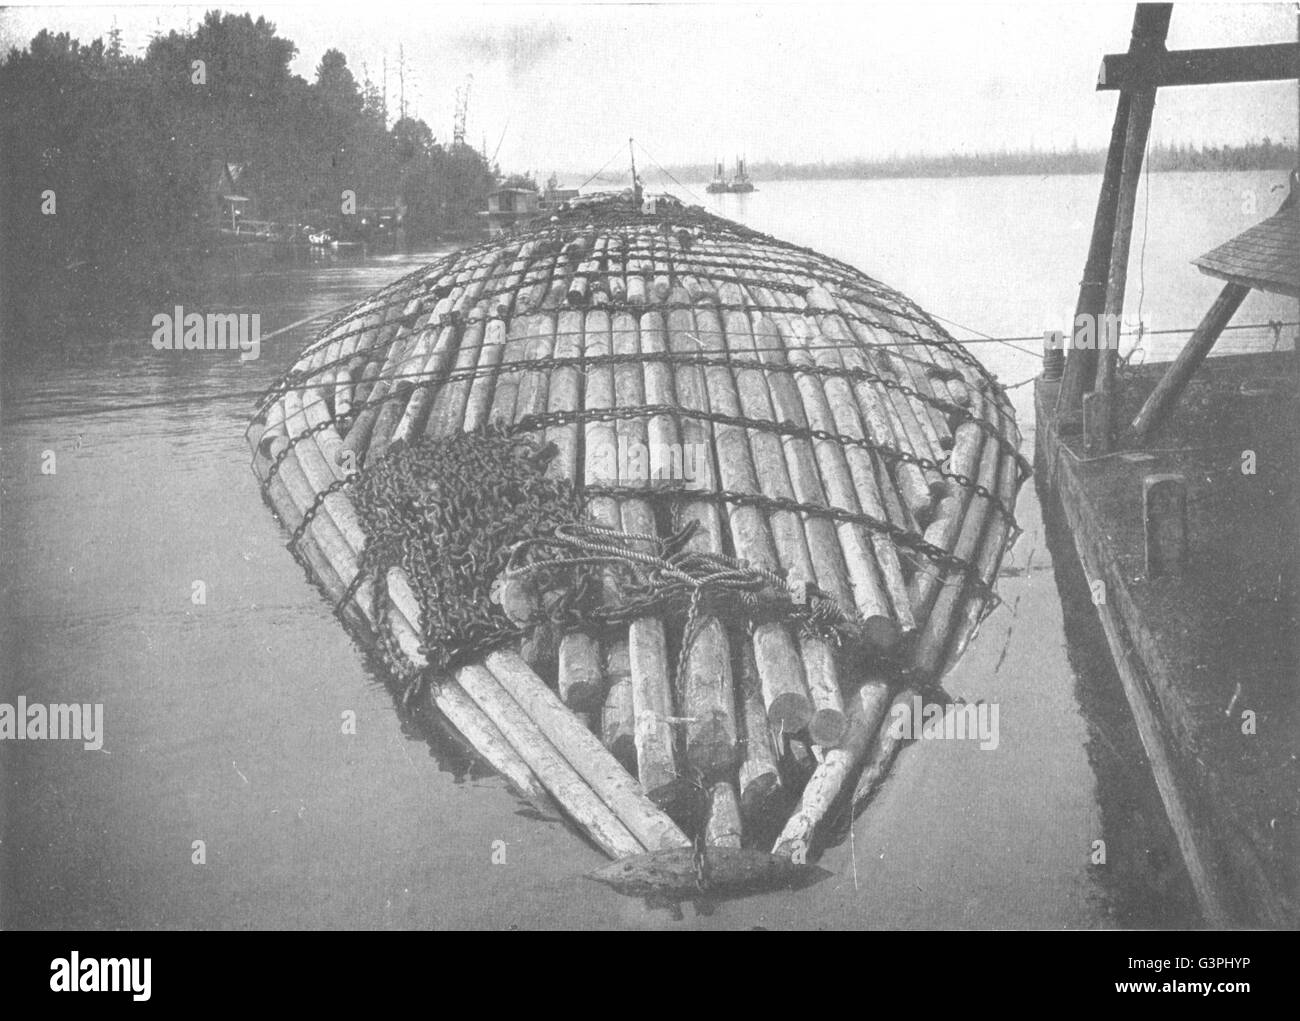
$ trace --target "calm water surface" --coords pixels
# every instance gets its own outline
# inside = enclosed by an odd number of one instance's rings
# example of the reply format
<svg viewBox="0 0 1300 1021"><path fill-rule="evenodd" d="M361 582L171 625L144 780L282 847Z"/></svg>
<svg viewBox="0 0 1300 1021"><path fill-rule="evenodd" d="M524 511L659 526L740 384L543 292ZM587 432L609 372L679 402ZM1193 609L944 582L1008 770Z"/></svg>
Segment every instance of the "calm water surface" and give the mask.
<svg viewBox="0 0 1300 1021"><path fill-rule="evenodd" d="M835 875L812 889L733 901L677 920L581 878L606 860L558 822L537 818L449 744L399 712L287 551L251 476L242 435L254 393L289 365L311 332L300 328L265 344L259 361L242 364L232 354L157 353L148 345L156 308L114 311L127 326L78 337L71 349L24 367L4 366L0 480L0 667L4 700L104 703L106 739L99 753L63 741L3 744L1 920L6 927L1004 927L1195 925L1185 878L1078 577L1029 485L1017 509L1025 533L1002 569L1000 607L946 684L953 694L1000 704L1000 747L936 742L907 748L879 797L821 863ZM1098 182L1092 178L1047 177L918 181L774 183L749 196L708 197L714 210L853 263L955 323L992 335L1033 335L1066 324L1085 255ZM1153 175L1148 216L1142 194L1129 293L1154 328L1193 326L1219 288L1187 263L1274 208L1285 174ZM431 256L213 270L206 307L261 312L264 333L358 298ZM1019 383L1036 373L1038 342L1027 353L988 343L973 349L1005 383ZM1237 320L1295 319L1294 307L1251 298ZM1014 389L1027 451L1033 449L1031 386ZM1165 338L1146 338L1153 358L1177 351ZM1107 865L1089 864L1095 840L1107 841ZM40 474L43 452L55 451L57 474ZM356 735L340 732L345 712L356 712ZM194 581L206 584L206 605L191 602ZM506 863L493 865L493 841L505 841ZM195 841L204 841L206 864L192 864ZM187 402L164 408L127 408L180 398ZM1241 333L1235 344L1272 343Z"/></svg>

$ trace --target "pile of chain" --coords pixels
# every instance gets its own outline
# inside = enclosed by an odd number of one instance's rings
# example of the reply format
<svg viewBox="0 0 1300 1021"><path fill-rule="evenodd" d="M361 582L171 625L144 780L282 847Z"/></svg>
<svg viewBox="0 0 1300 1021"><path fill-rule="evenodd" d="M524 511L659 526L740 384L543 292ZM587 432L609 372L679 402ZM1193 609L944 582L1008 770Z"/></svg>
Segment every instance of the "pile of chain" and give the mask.
<svg viewBox="0 0 1300 1021"><path fill-rule="evenodd" d="M783 620L840 644L860 638L858 618L811 585L791 587L783 575L727 557L688 549L692 526L667 539L603 529L585 520L582 497L567 479L548 477L545 468L557 451L530 435L495 428L420 442L394 451L360 473L348 486L368 536L360 576L383 578L391 567L403 568L419 601L422 650L434 675L449 671L520 637L549 647L562 633L579 628L598 633L653 614L681 624L683 659L693 642L698 621L708 615L739 624Z"/></svg>
<svg viewBox="0 0 1300 1021"><path fill-rule="evenodd" d="M362 556L362 574L383 578L391 567L403 567L420 602L422 650L435 674L451 670L490 649L519 637L523 631L490 599L492 582L506 569L513 547L521 541L554 533L557 526L580 519L583 503L569 480L547 477L545 469L556 448L526 436L488 430L440 439L428 439L396 451L367 466L349 487L368 537ZM598 593L581 578L547 607L557 625L577 619Z"/></svg>
<svg viewBox="0 0 1300 1021"><path fill-rule="evenodd" d="M686 548L699 523L692 522L671 537L630 533L581 522L556 528L553 534L521 542L514 548L498 594L513 615L544 604L549 594L589 583L591 569L601 569L604 596L599 606L586 612L583 625L595 629L626 624L651 614L667 618L683 627L682 654L689 650L699 618L709 616L735 623L794 622L804 631L841 644L860 638L860 619L811 584L790 585L784 575L725 555Z"/></svg>

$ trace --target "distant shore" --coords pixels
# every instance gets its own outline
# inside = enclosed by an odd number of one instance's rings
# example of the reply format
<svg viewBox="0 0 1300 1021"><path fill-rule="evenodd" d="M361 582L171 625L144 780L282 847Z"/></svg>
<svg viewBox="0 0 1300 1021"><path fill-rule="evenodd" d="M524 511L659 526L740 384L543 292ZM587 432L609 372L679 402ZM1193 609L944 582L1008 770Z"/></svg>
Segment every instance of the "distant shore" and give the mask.
<svg viewBox="0 0 1300 1021"><path fill-rule="evenodd" d="M1022 151L931 156L894 156L883 159L864 159L809 163L763 161L749 164L750 177L755 181L883 179L1101 174L1105 164L1105 149L1075 149L1064 151ZM1152 146L1148 156L1150 172L1293 170L1300 158L1295 146L1264 140L1236 146L1200 146L1180 145ZM713 175L712 165L702 164L666 168L679 180L708 181Z"/></svg>

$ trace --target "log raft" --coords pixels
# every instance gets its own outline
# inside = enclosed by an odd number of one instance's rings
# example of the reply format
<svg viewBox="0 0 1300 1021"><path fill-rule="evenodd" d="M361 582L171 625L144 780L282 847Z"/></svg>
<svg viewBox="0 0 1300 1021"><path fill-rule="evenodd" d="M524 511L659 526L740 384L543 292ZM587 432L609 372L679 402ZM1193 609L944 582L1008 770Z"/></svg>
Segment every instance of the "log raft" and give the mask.
<svg viewBox="0 0 1300 1021"><path fill-rule="evenodd" d="M426 698L520 795L564 816L611 858L720 849L719 862L762 848L792 858L825 841L824 822L838 806L867 797L882 782L900 742L880 729L892 702L937 684L977 631L1015 524L1011 515L1026 472L1009 403L993 379L911 301L852 268L663 197L649 211L616 196L584 201L504 238L472 246L382 290L332 323L263 399L247 433L265 498L290 535L290 546L352 633L374 649L399 690ZM581 517L554 526L600 526L596 600L602 616L568 621L550 643L540 639L559 626L537 617L451 661L432 656L441 638L421 610L425 565L407 561L376 569L354 487L409 452L444 448L488 430L531 439L545 454L544 478L571 489ZM502 578L517 537L500 536L489 566L484 586ZM649 592L675 593L623 612L631 578ZM444 498L434 478L405 496L417 502Z"/></svg>

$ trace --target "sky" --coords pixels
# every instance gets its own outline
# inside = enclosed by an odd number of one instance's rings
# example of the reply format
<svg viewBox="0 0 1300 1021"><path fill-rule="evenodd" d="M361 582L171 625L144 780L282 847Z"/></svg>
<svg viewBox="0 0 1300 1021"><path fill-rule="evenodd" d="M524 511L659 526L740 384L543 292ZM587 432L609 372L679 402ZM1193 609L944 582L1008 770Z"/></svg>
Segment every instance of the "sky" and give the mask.
<svg viewBox="0 0 1300 1021"><path fill-rule="evenodd" d="M792 3L562 4L351 3L229 5L220 9L265 16L299 48L292 70L310 80L326 48L341 48L359 80L364 66L378 83L386 57L390 111L397 110L399 54L405 69L407 107L444 140L451 135L456 91L471 74L467 140L510 170L589 174L611 159L621 168L630 136L661 165L699 164L744 153L752 163L768 159L796 162L911 154L1106 146L1116 94L1093 89L1102 54L1126 51L1133 14L1132 3L986 3L798 4ZM1267 137L1296 142L1297 84L1293 82L1166 89L1159 92L1152 141L1223 145ZM213 4L189 7L111 4L16 6L0 9L0 51L23 45L42 28L68 32L86 42L119 25L128 51L141 51L153 31L193 26ZM1172 49L1296 40L1296 4L1176 4L1167 45Z"/></svg>

